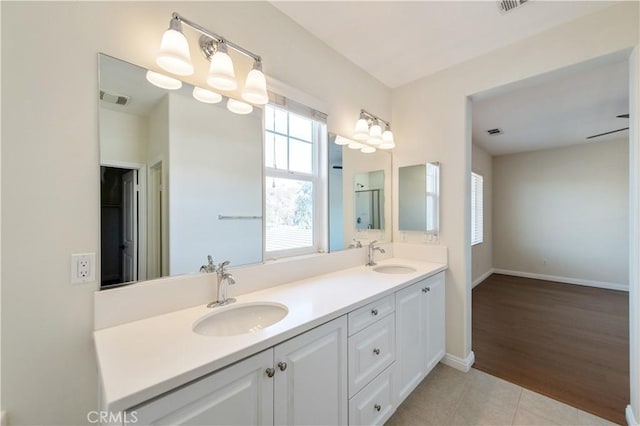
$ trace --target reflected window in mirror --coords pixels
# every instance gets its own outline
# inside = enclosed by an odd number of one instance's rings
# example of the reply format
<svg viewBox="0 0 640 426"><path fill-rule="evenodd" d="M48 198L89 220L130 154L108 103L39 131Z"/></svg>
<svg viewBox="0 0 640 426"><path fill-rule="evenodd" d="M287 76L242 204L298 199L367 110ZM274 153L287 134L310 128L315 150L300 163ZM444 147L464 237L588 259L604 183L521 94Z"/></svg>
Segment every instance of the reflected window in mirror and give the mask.
<svg viewBox="0 0 640 426"><path fill-rule="evenodd" d="M322 251L324 229L323 224L321 194L325 193L320 175L321 148L326 144L326 116L306 107L289 101L285 106L270 104L265 106L265 126L264 149L265 175L265 257L270 258ZM297 106L290 110L289 105Z"/></svg>
<svg viewBox="0 0 640 426"><path fill-rule="evenodd" d="M439 218L440 190L440 163L434 162L431 163L400 167L398 172L399 184L399 231L421 231L431 235L438 235L440 228Z"/></svg>

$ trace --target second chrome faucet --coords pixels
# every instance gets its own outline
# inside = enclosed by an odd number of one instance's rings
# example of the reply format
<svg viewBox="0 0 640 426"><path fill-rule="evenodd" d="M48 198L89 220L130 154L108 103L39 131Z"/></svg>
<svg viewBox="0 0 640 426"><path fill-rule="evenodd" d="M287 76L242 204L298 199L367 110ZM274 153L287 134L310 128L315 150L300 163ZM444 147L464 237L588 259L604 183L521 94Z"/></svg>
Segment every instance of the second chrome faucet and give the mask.
<svg viewBox="0 0 640 426"><path fill-rule="evenodd" d="M200 272L209 273L216 273L217 283L217 300L209 303L206 307L212 308L226 305L235 302L236 298L228 298L227 295L228 285L235 285L235 280L232 274L225 269L230 263L229 261L225 261L215 266L212 256L208 255L208 265L204 265L200 268Z"/></svg>

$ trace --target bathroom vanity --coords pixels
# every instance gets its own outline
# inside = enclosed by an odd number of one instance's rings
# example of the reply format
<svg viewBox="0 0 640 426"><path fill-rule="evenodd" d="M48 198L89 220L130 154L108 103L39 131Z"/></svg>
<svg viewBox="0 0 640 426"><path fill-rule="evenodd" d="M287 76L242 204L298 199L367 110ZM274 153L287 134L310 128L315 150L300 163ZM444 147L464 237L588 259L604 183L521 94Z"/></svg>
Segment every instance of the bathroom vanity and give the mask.
<svg viewBox="0 0 640 426"><path fill-rule="evenodd" d="M403 259L386 259L376 267L358 266L238 296L236 303L214 309L198 306L98 330L94 333L102 385L102 410L125 413L121 418L136 419L137 424L383 424L445 354L444 316L445 310L444 273L447 264ZM225 321L234 316L218 314L241 308L251 311L252 307L274 306L264 312L286 309L286 315L269 326L248 331L223 325L203 336L198 325L214 316Z"/></svg>

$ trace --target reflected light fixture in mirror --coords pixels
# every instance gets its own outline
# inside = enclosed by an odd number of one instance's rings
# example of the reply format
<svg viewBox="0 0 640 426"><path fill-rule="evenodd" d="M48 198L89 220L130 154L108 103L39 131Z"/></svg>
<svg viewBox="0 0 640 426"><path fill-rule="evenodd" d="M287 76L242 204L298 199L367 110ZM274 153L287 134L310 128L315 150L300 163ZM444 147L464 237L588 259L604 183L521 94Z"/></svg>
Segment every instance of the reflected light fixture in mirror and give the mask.
<svg viewBox="0 0 640 426"><path fill-rule="evenodd" d="M248 74L242 96L244 100L257 105L265 105L268 101L265 78L262 69L261 57L213 32L193 22L174 12L171 19L169 28L163 35L159 51L156 58L156 63L164 70L175 75L192 75L194 68L190 58L188 41L182 30L182 23L201 34L199 45L205 57L211 62L206 80L209 85L217 89L226 91L235 90L238 86L235 75L233 61L226 51L230 48L253 59L254 63L253 68Z"/></svg>
<svg viewBox="0 0 640 426"><path fill-rule="evenodd" d="M391 149L395 147L394 138L390 128L390 123L384 120L379 117L364 110L361 110L360 115L355 127L353 138L359 141L365 142L369 145L382 149ZM381 124L385 124L385 129L383 133Z"/></svg>
<svg viewBox="0 0 640 426"><path fill-rule="evenodd" d="M192 93L193 97L197 100L204 103L213 104L218 103L222 101L222 95L219 94L206 89L195 86Z"/></svg>
<svg viewBox="0 0 640 426"><path fill-rule="evenodd" d="M228 110L234 113L243 115L246 114L250 114L253 110L252 105L246 103L229 97L227 104Z"/></svg>
<svg viewBox="0 0 640 426"><path fill-rule="evenodd" d="M152 84L163 89L172 90L176 90L182 88L182 83L181 81L165 75L163 74L148 70L146 74L146 79Z"/></svg>

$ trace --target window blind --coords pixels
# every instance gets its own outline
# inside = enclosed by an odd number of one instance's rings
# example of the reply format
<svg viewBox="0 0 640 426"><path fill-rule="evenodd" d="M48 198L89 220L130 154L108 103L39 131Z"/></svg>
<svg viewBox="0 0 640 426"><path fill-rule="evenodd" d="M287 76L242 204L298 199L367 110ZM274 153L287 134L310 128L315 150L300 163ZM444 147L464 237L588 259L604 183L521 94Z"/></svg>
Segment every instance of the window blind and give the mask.
<svg viewBox="0 0 640 426"><path fill-rule="evenodd" d="M483 177L480 175L472 172L471 177L471 244L473 245L478 244L483 242Z"/></svg>

